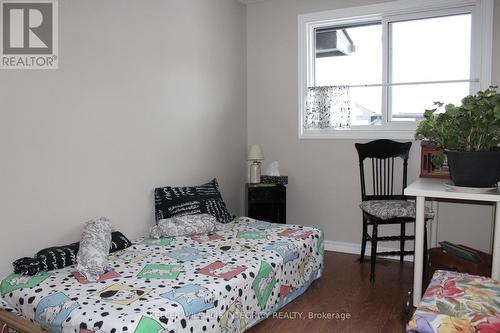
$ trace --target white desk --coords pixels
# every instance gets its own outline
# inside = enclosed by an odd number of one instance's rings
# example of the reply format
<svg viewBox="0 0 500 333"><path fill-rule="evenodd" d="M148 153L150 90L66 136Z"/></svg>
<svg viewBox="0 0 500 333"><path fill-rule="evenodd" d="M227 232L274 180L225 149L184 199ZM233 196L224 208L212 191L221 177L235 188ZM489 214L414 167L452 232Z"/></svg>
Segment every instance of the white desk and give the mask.
<svg viewBox="0 0 500 333"><path fill-rule="evenodd" d="M444 184L450 180L442 179L419 178L404 190L404 194L408 196L416 196L416 202L415 244L413 292L413 305L417 307L421 299L422 291L423 258L424 252L424 230L425 226L424 217L424 208L425 198L436 198L477 201L496 202L495 219L495 224L493 246L492 279L500 280L500 191L480 194L458 192L446 190Z"/></svg>

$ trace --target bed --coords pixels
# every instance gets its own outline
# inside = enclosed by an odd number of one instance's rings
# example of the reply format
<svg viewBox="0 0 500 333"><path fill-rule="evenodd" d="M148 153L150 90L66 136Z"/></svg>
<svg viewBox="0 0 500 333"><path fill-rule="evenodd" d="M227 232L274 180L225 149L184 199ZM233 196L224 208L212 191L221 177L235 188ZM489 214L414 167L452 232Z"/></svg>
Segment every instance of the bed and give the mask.
<svg viewBox="0 0 500 333"><path fill-rule="evenodd" d="M275 224L241 217L225 225L224 229L211 234L155 239L146 238L137 240L131 247L110 256L110 268L97 282L91 283L75 272L74 266L33 276L11 275L1 282L0 312L12 316L22 316L18 323L27 324L27 319L52 332L132 332L136 333L179 332L241 332L256 324L299 296L323 273L323 232L317 229L303 226Z"/></svg>

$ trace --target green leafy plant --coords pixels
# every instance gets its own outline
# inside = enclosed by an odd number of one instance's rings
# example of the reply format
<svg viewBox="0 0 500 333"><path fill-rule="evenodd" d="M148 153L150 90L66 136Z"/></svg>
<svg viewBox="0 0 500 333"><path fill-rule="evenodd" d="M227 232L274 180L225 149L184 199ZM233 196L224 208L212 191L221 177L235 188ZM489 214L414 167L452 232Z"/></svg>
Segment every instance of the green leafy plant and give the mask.
<svg viewBox="0 0 500 333"><path fill-rule="evenodd" d="M440 168L443 166L446 158L444 154L443 153L439 153L441 154L435 155L432 158L432 163L434 167L439 169Z"/></svg>
<svg viewBox="0 0 500 333"><path fill-rule="evenodd" d="M419 139L426 139L446 149L462 151L487 151L495 149L500 143L500 93L497 93L496 88L492 86L488 89L479 92L475 95L468 96L462 99L462 105L456 106L453 104L448 104L444 106L444 112L437 112L438 108L442 107L444 104L440 102L435 102L436 108L425 111L424 118L417 127L416 136Z"/></svg>

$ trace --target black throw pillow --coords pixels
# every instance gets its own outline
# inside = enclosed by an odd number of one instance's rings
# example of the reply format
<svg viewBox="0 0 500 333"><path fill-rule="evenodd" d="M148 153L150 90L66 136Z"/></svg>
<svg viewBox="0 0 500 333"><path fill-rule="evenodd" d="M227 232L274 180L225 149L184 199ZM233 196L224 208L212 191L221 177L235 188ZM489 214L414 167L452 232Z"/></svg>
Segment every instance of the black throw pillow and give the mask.
<svg viewBox="0 0 500 333"><path fill-rule="evenodd" d="M232 219L231 213L229 213L220 193L218 184L215 178L208 183L199 186L179 187L172 187L168 186L155 189L155 215L156 221L176 216L200 214L206 213L214 216L220 223L229 223Z"/></svg>
<svg viewBox="0 0 500 333"><path fill-rule="evenodd" d="M14 273L25 275L35 275L40 272L45 271L49 271L59 269L76 264L76 259L79 248L79 242L67 245L47 248L40 251L36 254L34 258L24 257L13 262L14 269ZM128 238L118 231L112 232L112 238L110 248L110 253L122 250L131 246L132 244Z"/></svg>
<svg viewBox="0 0 500 333"><path fill-rule="evenodd" d="M119 231L115 231L110 235L112 236L110 250L109 252L111 253L125 249L131 246L132 242L125 236L120 232Z"/></svg>
<svg viewBox="0 0 500 333"><path fill-rule="evenodd" d="M28 257L23 257L13 262L14 272L14 273L19 274L32 276L35 275L40 272L44 270L39 260L34 258Z"/></svg>
<svg viewBox="0 0 500 333"><path fill-rule="evenodd" d="M44 271L49 271L59 269L76 264L76 258L79 248L79 243L73 243L68 245L53 247L44 249L40 251L35 255L35 259L39 260L41 264Z"/></svg>

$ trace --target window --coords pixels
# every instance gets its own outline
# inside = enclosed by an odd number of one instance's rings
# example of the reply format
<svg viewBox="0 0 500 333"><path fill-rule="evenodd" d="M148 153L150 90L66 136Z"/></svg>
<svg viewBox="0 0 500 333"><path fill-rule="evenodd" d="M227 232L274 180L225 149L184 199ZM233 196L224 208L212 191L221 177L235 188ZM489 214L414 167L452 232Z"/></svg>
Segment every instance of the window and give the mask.
<svg viewBox="0 0 500 333"><path fill-rule="evenodd" d="M299 16L299 138L387 138L406 139L413 138L414 131L425 110L431 108L435 101L458 103L466 95L488 87L491 79L492 0L444 0L440 1L400 1L340 10L308 14Z"/></svg>

